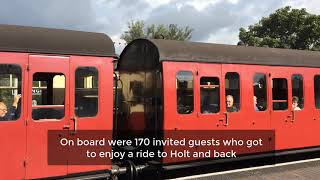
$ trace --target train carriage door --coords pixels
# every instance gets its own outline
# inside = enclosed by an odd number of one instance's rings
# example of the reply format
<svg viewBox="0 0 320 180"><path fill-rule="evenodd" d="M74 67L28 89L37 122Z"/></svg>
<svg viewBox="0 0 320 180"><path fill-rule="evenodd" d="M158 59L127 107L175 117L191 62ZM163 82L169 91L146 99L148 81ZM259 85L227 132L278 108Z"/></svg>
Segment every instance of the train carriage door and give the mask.
<svg viewBox="0 0 320 180"><path fill-rule="evenodd" d="M172 138L181 138L190 137L190 130L200 130L204 128L199 122L198 114L197 109L200 96L199 95L199 86L197 68L197 63L191 62L163 62L163 75L164 113L163 128L164 130L163 135L163 139ZM162 160L163 163L171 163L179 161L185 161L185 158L176 159L168 157L164 157ZM170 151L170 146L163 146L163 151L169 153Z"/></svg>
<svg viewBox="0 0 320 180"><path fill-rule="evenodd" d="M80 56L72 56L70 60L70 101L70 120L71 118L70 126L71 136L78 137L78 135L88 138L94 138L89 134L94 133L94 131L104 130L104 134L108 134L111 139L113 123L112 117L113 111L113 67L112 58ZM91 163L91 166L84 166L80 164L74 165L70 164L68 167L68 174L106 169L111 169L111 159L104 158L105 165L93 165L96 163ZM92 130L87 134L82 130ZM111 149L107 149L104 151L111 151ZM101 131L98 133L101 134Z"/></svg>
<svg viewBox="0 0 320 180"><path fill-rule="evenodd" d="M232 130L239 129L241 130L250 128L250 121L247 116L245 105L247 104L246 99L248 95L247 91L241 91L250 83L243 83L247 81L247 77L241 74L245 73L241 65L229 64L222 64L222 75L223 81L222 86L225 88L221 91L224 91L223 104L222 109L225 115L223 124L226 129Z"/></svg>
<svg viewBox="0 0 320 180"><path fill-rule="evenodd" d="M221 104L223 95L221 93L221 64L198 64L198 83L201 83L197 87L200 91L200 97L198 100L200 101L199 106L196 107L196 112L198 113L198 117L197 126L199 126L199 129L205 130L205 129L209 130L213 130L218 128L219 126L223 126L225 114L221 110Z"/></svg>
<svg viewBox="0 0 320 180"><path fill-rule="evenodd" d="M25 91L27 79L26 74L26 66L28 58L27 54L15 53L0 53L0 95L1 101L0 112L1 116L0 121L0 142L1 146L0 151L0 179L25 179L25 169L24 165L26 146L26 128L25 121L26 109L25 102L27 97ZM18 108L14 116L9 117L5 118L7 113L13 108L16 109L16 107L12 107L14 96L18 94L23 94L17 107Z"/></svg>
<svg viewBox="0 0 320 180"><path fill-rule="evenodd" d="M197 126L198 122L197 113L195 109L197 101L194 99L198 99L199 91L195 86L198 82L197 75L197 69L195 63L175 62L164 62L163 65L164 107L164 130L190 130L198 128Z"/></svg>
<svg viewBox="0 0 320 180"><path fill-rule="evenodd" d="M26 171L26 178L31 179L55 176L62 176L67 174L67 165L48 165L48 159L47 155L48 151L48 130L63 130L64 126L69 124L69 57L37 55L30 55L29 58L28 95L27 106L28 110L27 125L27 148Z"/></svg>
<svg viewBox="0 0 320 180"><path fill-rule="evenodd" d="M312 103L305 103L306 108L312 109L312 112L310 113L312 116L312 122L310 126L312 126L311 131L308 138L306 139L312 140L312 143L316 144L320 144L320 138L316 138L314 137L318 137L320 126L320 74L318 71L318 69L313 69L315 70L311 71L311 80L306 79L306 82L312 82L313 85L309 85L311 84L309 83L305 83L306 94L306 100L308 100L308 98L307 96L309 96L309 102L311 101ZM310 90L307 89L312 89L313 92L311 93L310 94Z"/></svg>
<svg viewBox="0 0 320 180"><path fill-rule="evenodd" d="M315 100L312 91L317 92L312 88L312 84L318 80L314 74L316 69L310 68L308 70L298 67L292 67L291 81L292 87L290 91L292 92L292 98L290 103L289 103L292 107L291 111L292 117L289 124L293 127L295 132L293 132L291 138L294 138L296 143L295 147L297 148L314 146L320 140L317 138L315 138L319 132L319 124L316 120L317 113L313 111L315 110L315 105L313 100Z"/></svg>
<svg viewBox="0 0 320 180"><path fill-rule="evenodd" d="M271 110L271 128L275 130L276 142L276 148L277 150L281 149L292 148L295 146L295 140L292 136L294 132L293 131L293 127L291 124L292 118L293 118L291 109L291 104L288 103L292 100L291 83L291 76L289 72L288 74L288 69L284 67L271 67L270 69L271 73L272 71L270 80L271 82L271 103L269 103L269 107Z"/></svg>

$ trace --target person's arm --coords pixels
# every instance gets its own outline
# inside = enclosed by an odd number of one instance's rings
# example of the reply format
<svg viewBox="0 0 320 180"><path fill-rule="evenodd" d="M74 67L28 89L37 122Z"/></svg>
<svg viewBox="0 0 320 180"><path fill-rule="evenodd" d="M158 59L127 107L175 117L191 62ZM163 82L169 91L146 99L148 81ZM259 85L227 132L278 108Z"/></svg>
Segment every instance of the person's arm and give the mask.
<svg viewBox="0 0 320 180"><path fill-rule="evenodd" d="M16 113L19 101L21 97L21 94L19 94L15 96L14 97L12 106L8 109L8 111L5 116L4 119L8 121L16 119Z"/></svg>
<svg viewBox="0 0 320 180"><path fill-rule="evenodd" d="M12 106L16 108L14 109L17 109L19 101L21 97L21 94L17 94L19 95L15 95L14 98Z"/></svg>

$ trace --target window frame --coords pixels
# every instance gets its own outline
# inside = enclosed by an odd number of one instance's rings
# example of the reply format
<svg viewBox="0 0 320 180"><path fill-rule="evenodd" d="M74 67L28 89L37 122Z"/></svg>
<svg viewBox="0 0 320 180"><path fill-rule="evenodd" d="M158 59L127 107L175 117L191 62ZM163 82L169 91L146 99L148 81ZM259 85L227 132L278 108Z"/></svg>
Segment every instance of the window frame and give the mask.
<svg viewBox="0 0 320 180"><path fill-rule="evenodd" d="M178 70L175 74L175 82L176 86L175 90L176 96L176 103L175 105L177 114L182 115L189 115L194 114L196 110L196 106L195 101L196 103L195 94L196 96L195 89L196 86L195 81L195 77L196 77L194 72L191 70ZM177 75L181 72L190 72L192 75L192 89L193 95L192 93L193 99L192 97L193 101L192 106L193 107L191 112L189 113L179 113L178 108L179 107L178 100L178 80Z"/></svg>
<svg viewBox="0 0 320 180"><path fill-rule="evenodd" d="M256 112L265 112L269 111L269 103L270 105L268 94L268 77L266 73L262 72L255 72L253 75L253 79L252 77L253 83L252 82L253 86L253 96L255 96L254 83L254 79L257 74L264 75L265 79L265 87L266 85L265 90L266 88L265 92L266 90L265 95L265 102L266 100L265 110L261 111L255 111L253 107L253 111Z"/></svg>
<svg viewBox="0 0 320 180"><path fill-rule="evenodd" d="M293 93L293 76L296 75L301 77L302 79L302 92L303 90L302 96L303 96L302 98L304 99L302 109L299 105L298 107L300 108L300 112L301 111L305 109L305 85L304 76L302 74L296 73L298 74L292 74L291 77L291 97L292 95L291 100L291 106L293 102L292 101L292 97L294 96ZM301 102L301 98L299 96L298 99L299 97L299 102Z"/></svg>
<svg viewBox="0 0 320 180"><path fill-rule="evenodd" d="M62 105L34 105L30 104L31 110L31 118L33 122L39 122L37 123L52 121L63 121L66 117L67 112L68 108L66 105L67 93L67 77L64 72L45 72L37 71L32 74L32 85L31 89L33 89L34 75L38 73L47 74L55 74L55 76L60 75L64 76L64 104ZM40 108L46 108L46 106L49 107L58 107L63 106L64 111L63 112L63 117L62 117L58 119L56 118L34 119L33 114L34 107ZM32 91L31 94L31 100L33 100L32 97ZM53 81L54 77L53 75L52 82L53 83ZM54 89L53 86L53 84L52 83L52 89ZM48 84L46 84L47 87L45 88L48 88ZM32 104L32 101L31 102Z"/></svg>
<svg viewBox="0 0 320 180"><path fill-rule="evenodd" d="M76 117L80 119L85 118L97 118L99 116L100 108L100 98L101 100L100 93L100 80L99 82L100 77L99 68L96 66L89 65L87 65L82 66L78 66L75 68L74 75L75 76L74 81L74 92L73 96L74 100L73 108L73 112ZM95 115L93 116L78 116L78 115L75 108L76 108L76 92L77 86L76 88L77 73L76 75L77 71L78 70L82 68L94 68L97 72L97 97L98 95L97 104L97 110Z"/></svg>
<svg viewBox="0 0 320 180"><path fill-rule="evenodd" d="M314 94L313 100L314 98L314 106L316 110L320 110L320 103L318 107L317 104L316 97L317 99L316 93L315 78L318 77L319 77L319 90L320 88L320 74L315 74L313 77L313 94L314 92L313 96ZM319 96L317 97L320 97L320 91L318 94Z"/></svg>
<svg viewBox="0 0 320 180"><path fill-rule="evenodd" d="M200 96L199 95L200 99L200 112L198 112L202 115L210 115L219 114L221 111L221 87L222 87L221 85L220 78L216 76L202 76L198 79L200 80L199 82L200 92L199 90ZM201 79L204 78L209 78L213 79L218 80L218 85L212 85L217 87L219 88L218 91L218 96L219 94L218 101L218 106L219 110L217 112L213 112L207 113L202 112L202 107L201 109L202 103L202 96L201 91L202 93L201 88L206 85L201 85ZM213 90L212 92L214 92Z"/></svg>
<svg viewBox="0 0 320 180"><path fill-rule="evenodd" d="M271 79L272 84L271 87L271 101L272 111L288 111L289 109L289 83L288 78L279 77L275 77ZM282 79L286 80L286 85L287 100L286 98L287 105L286 109L274 109L273 107L273 103L281 103L282 101L285 102L282 100L274 100L274 96L273 91L274 84L273 80L275 79ZM275 101L280 101L278 102L273 102Z"/></svg>
<svg viewBox="0 0 320 180"><path fill-rule="evenodd" d="M236 113L241 112L241 111L243 107L242 102L241 91L242 93L241 88L241 83L240 72L234 71L228 71L226 72L225 73L223 78L224 82L224 89L225 97L223 97L225 105L225 109L227 113ZM239 104L237 111L233 112L227 110L227 104L226 100L227 100L226 98L229 94L227 94L226 81L226 77L228 73L236 73L238 75L239 87ZM234 95L231 94L233 97L233 102L234 100L233 104L235 104L235 99Z"/></svg>
<svg viewBox="0 0 320 180"><path fill-rule="evenodd" d="M9 66L7 65L16 66L19 70L20 75L19 77L18 75L18 80L17 89L19 92L19 78L20 76L20 87L21 97L19 101L20 105L20 110L18 118L11 120L6 120L0 121L0 123L7 122L16 122L20 121L21 118L22 120L23 114L23 104L24 90L23 92L24 86L24 71L21 65L20 64L10 63L1 63L0 66L2 65L6 65ZM9 108L7 105L7 109L10 110L8 109L12 106L11 104ZM19 108L18 106L16 110ZM11 89L11 88L12 87L8 88ZM8 111L6 112L8 113ZM12 102L11 103L12 105ZM19 104L18 105L19 107Z"/></svg>

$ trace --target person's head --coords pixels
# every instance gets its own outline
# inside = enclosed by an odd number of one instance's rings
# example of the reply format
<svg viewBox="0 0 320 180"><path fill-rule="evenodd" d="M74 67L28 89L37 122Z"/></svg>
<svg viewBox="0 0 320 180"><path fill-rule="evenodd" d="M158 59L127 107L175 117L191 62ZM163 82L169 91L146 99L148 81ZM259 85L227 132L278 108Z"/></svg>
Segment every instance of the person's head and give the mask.
<svg viewBox="0 0 320 180"><path fill-rule="evenodd" d="M227 95L226 97L226 101L227 107L233 107L234 100L232 95Z"/></svg>
<svg viewBox="0 0 320 180"><path fill-rule="evenodd" d="M253 100L255 107L257 104L257 97L255 96L253 96Z"/></svg>
<svg viewBox="0 0 320 180"><path fill-rule="evenodd" d="M294 108L298 107L299 98L297 96L293 96L292 99L292 107Z"/></svg>
<svg viewBox="0 0 320 180"><path fill-rule="evenodd" d="M7 111L7 106L2 102L0 102L0 117L4 117L6 115Z"/></svg>

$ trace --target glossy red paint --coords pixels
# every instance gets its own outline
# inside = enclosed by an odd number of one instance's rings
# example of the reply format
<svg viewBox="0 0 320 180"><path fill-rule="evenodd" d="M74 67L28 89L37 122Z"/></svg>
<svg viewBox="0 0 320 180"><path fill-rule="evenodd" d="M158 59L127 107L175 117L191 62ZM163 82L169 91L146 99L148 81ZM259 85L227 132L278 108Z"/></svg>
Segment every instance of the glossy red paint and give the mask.
<svg viewBox="0 0 320 180"><path fill-rule="evenodd" d="M195 87L195 94L198 94L199 99L200 98L200 86L199 86L201 77L215 77L219 78L219 82L220 86L219 88L220 92L220 105L222 101L223 103L224 101L224 93L222 90L223 85L222 84L223 79L221 79L221 65L219 64L206 64L202 63L197 65L197 69L198 75L194 78L197 79L197 87ZM196 120L193 124L194 128L194 124L198 124L197 127L204 127L200 129L203 130L212 130L219 129L223 122L222 122L224 118L225 117L224 112L220 106L220 110L218 113L206 114L201 113L200 109L200 105L199 105L195 107L195 111L198 115ZM198 100L198 99L195 99L195 103ZM197 104L200 104L200 101L198 101ZM183 122L180 123L183 124Z"/></svg>
<svg viewBox="0 0 320 180"><path fill-rule="evenodd" d="M70 103L70 84L69 61L69 57L57 56L35 55L30 55L29 58L28 86L28 92L32 92L33 75L38 72L46 72L63 73L65 77L65 114L64 118L60 119L50 119L32 120L32 94L28 93L27 107L28 109L27 119L28 123L27 130L27 152L26 157L27 161L26 176L27 179L32 179L44 177L56 176L60 176L67 175L67 165L53 165L49 166L47 160L48 145L47 147L48 140L47 136L48 130L63 130L63 126L69 123L70 111L69 107Z"/></svg>
<svg viewBox="0 0 320 180"><path fill-rule="evenodd" d="M21 86L22 94L21 103L22 101L23 108L21 112L20 118L14 121L6 121L0 122L0 142L1 146L0 155L0 167L1 171L0 175L0 179L25 179L25 169L24 164L26 152L26 126L25 126L27 111L26 107L27 103L27 97L24 92L27 92L27 73L26 69L28 62L28 54L18 53L6 53L0 52L0 62L3 64L16 64L20 66L22 73L22 82Z"/></svg>
<svg viewBox="0 0 320 180"><path fill-rule="evenodd" d="M315 109L314 94L314 76L320 74L318 68L290 67L267 66L251 65L223 64L217 64L190 62L173 62L163 61L163 68L164 106L164 121L163 126L164 130L259 130L275 130L276 134L276 150L280 150L296 148L302 148L320 145L319 135L318 131L320 123L319 109ZM200 78L203 76L209 76L218 77L220 81L220 112L215 114L200 114ZM194 79L194 111L190 114L178 114L177 109L176 74L180 71L192 71ZM239 112L226 112L225 93L225 74L228 72L237 72L240 76L240 92L241 96L240 101L241 103ZM267 110L258 112L254 111L253 102L253 78L256 73L262 73L266 75L267 85ZM272 78L286 78L288 85L288 110L274 111L272 103ZM292 74L301 74L303 77L305 103L303 109L299 111L293 111L291 106L292 102ZM163 159L164 164L171 161Z"/></svg>
<svg viewBox="0 0 320 180"><path fill-rule="evenodd" d="M271 111L271 127L275 129L276 135L276 149L302 148L307 147L320 145L319 138L318 129L319 125L319 121L317 121L318 112L315 108L314 97L314 83L313 79L319 69L315 68L291 67L270 67L269 70L271 73L271 78L277 77L286 78L288 83L288 109L283 111ZM292 106L292 74L299 74L303 76L304 107L302 110L297 111L293 111Z"/></svg>
<svg viewBox="0 0 320 180"><path fill-rule="evenodd" d="M197 69L195 64L189 63L181 63L163 62L163 78L164 100L164 115L163 130L186 130L195 128L194 124L196 123L197 119L197 114L194 110L191 114L183 114L185 115L178 114L177 110L176 75L181 70L193 72L193 76L194 84L197 84L198 81L196 77L196 73ZM197 89L195 86L194 100L199 98L199 93L196 93ZM194 101L194 108L197 107L197 101Z"/></svg>
<svg viewBox="0 0 320 180"><path fill-rule="evenodd" d="M53 55L32 55L21 53L0 53L0 60L1 64L15 64L20 66L22 73L22 99L22 111L19 119L15 121L6 121L0 122L0 143L2 144L0 154L0 170L1 168L0 179L27 179L51 177L62 176L75 173L111 169L111 160L105 160L108 165L90 166L54 165L48 165L47 158L47 134L48 130L63 130L65 125L70 125L71 129L65 129L65 131L73 132L75 125L73 120L74 114L74 102L75 70L81 66L92 66L98 68L99 78L99 108L97 116L89 118L77 118L77 130L105 130L112 131L113 123L112 117L113 97L112 86L113 88L113 59L102 57L63 56ZM43 106L36 106L32 107L32 89L33 75L38 72L64 73L65 77L65 106L57 105L49 107L65 108L65 116L61 119L50 119L32 120L32 108L43 108Z"/></svg>
<svg viewBox="0 0 320 180"><path fill-rule="evenodd" d="M70 109L70 118L76 117L77 125L77 130L106 130L111 132L113 127L113 63L113 58L91 57L72 56L70 63L70 81L70 94L72 94L70 97L71 101L70 102L71 111ZM75 72L78 67L95 67L98 71L98 95L99 99L98 112L95 117L77 117L72 109L73 109L75 100ZM68 165L68 174L78 173L82 172L102 170L107 169L111 169L111 165L112 163L110 159L106 159L106 165L93 165L89 166L79 165ZM73 131L75 126L74 121L69 121L71 127L70 131ZM111 151L111 147L110 149L106 149L106 151Z"/></svg>

